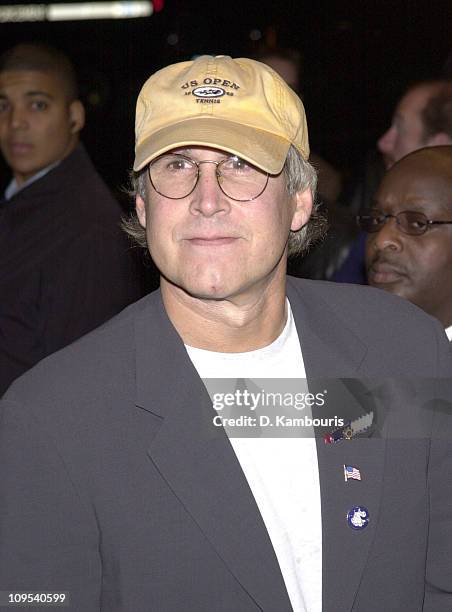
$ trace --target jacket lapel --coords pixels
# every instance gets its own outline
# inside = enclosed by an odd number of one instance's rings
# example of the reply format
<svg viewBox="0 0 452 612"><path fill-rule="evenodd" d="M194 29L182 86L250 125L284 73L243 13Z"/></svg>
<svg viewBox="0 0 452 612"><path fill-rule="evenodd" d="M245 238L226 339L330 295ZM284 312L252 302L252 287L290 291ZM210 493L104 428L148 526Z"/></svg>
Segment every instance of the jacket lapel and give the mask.
<svg viewBox="0 0 452 612"><path fill-rule="evenodd" d="M321 495L322 527L322 550L323 612L347 612L352 609L371 544L374 537L377 523L383 475L385 444L384 439L371 437L377 433L375 425L362 437L333 444L325 444L322 437L317 437L317 448ZM310 294L309 283L303 293L289 281L288 292L300 340L309 388L311 392L334 386L332 414L346 414L355 417L369 410L356 390L363 391L363 384L347 380L364 376L367 348L348 328L347 321L339 318L328 304ZM354 506L363 506L368 510L370 519L366 528L355 530L347 522L347 514ZM344 465L355 467L360 471L361 481L350 479L345 482ZM326 378L335 380L329 384Z"/></svg>
<svg viewBox="0 0 452 612"><path fill-rule="evenodd" d="M136 321L137 371L137 406L162 417L162 425L149 447L149 458L154 463L173 492L193 518L231 572L249 595L263 610L290 611L291 607L276 557L262 519L241 468L224 430L213 426L214 411L210 399L179 338L169 322L158 293L150 297L155 306ZM158 371L149 371L149 363L158 364Z"/></svg>
<svg viewBox="0 0 452 612"><path fill-rule="evenodd" d="M312 292L310 284L302 285L295 285L289 278L287 285L287 294L292 307L293 314L300 341L307 378L356 378L365 358L368 349L347 326L347 321L338 317L330 306L320 298L317 292Z"/></svg>
<svg viewBox="0 0 452 612"><path fill-rule="evenodd" d="M353 609L353 605L372 542L374 538L378 519L380 496L382 483L385 447L385 441L381 439L362 438L330 445L325 445L322 440L317 440L322 506L322 532L323 608L323 612L347 612ZM348 524L347 514L355 506L365 507L369 514L369 522L366 528L355 530ZM351 479L345 481L343 465L353 466L360 471L361 481Z"/></svg>

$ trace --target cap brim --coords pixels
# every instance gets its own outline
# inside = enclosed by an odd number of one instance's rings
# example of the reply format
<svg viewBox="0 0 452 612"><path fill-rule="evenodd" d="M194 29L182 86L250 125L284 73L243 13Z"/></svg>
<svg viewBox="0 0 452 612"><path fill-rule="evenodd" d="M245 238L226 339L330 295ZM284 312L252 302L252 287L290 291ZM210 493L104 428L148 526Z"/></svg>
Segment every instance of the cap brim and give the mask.
<svg viewBox="0 0 452 612"><path fill-rule="evenodd" d="M136 156L133 170L138 171L155 158L168 151L176 148L194 146L207 146L226 151L242 158L270 174L277 175L282 171L290 144L286 139L265 131L244 125L212 117L197 117L180 122L161 129L152 134L136 147Z"/></svg>

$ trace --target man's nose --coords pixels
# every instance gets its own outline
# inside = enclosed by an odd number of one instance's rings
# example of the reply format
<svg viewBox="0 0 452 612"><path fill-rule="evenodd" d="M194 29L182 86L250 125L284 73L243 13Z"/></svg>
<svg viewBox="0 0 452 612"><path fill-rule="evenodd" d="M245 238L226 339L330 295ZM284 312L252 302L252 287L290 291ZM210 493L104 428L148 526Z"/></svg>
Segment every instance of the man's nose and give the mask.
<svg viewBox="0 0 452 612"><path fill-rule="evenodd" d="M11 108L9 115L9 120L10 126L14 129L19 129L27 126L27 115L25 109L17 106Z"/></svg>
<svg viewBox="0 0 452 612"><path fill-rule="evenodd" d="M378 251L388 250L395 251L401 251L403 248L403 235L398 228L396 218L394 217L387 218L383 227L378 232L369 234L369 239L374 249Z"/></svg>
<svg viewBox="0 0 452 612"><path fill-rule="evenodd" d="M388 154L392 152L394 146L395 138L395 129L392 125L380 138L377 142L377 147L382 154Z"/></svg>
<svg viewBox="0 0 452 612"><path fill-rule="evenodd" d="M215 164L200 164L198 181L196 187L191 196L190 211L194 214L201 214L208 217L221 213L228 213L231 207L231 203L221 190L218 183Z"/></svg>

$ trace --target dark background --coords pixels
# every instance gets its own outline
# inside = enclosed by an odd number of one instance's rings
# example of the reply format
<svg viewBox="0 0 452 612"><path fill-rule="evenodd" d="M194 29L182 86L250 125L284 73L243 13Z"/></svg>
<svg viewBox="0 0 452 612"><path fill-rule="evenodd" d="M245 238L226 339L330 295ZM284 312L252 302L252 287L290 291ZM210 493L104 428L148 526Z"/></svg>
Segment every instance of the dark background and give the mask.
<svg viewBox="0 0 452 612"><path fill-rule="evenodd" d="M0 24L0 52L20 41L43 40L66 51L75 63L80 77L82 94L88 113L83 139L96 165L111 187L118 189L127 182L127 173L133 162L133 127L135 102L140 86L153 71L170 63L191 58L193 54L207 53L246 56L252 54L263 41L299 49L303 56L302 86L313 148L349 176L358 168L366 152L373 147L376 139L387 127L395 101L409 82L439 75L452 48L452 2L402 0L287 1L166 0L162 11L142 19L69 22ZM254 42L249 36L254 29L260 31L263 38ZM2 184L9 177L3 165L0 169Z"/></svg>

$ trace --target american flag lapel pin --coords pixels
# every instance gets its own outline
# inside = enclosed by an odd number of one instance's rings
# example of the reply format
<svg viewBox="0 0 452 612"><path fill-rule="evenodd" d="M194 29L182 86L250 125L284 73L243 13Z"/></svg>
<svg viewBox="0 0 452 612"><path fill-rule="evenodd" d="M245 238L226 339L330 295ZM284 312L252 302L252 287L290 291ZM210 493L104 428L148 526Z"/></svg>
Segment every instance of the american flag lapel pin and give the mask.
<svg viewBox="0 0 452 612"><path fill-rule="evenodd" d="M345 483L346 482L351 479L361 481L361 475L360 471L357 467L349 465L343 465Z"/></svg>

